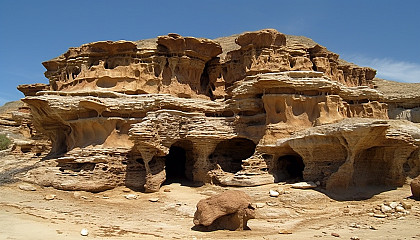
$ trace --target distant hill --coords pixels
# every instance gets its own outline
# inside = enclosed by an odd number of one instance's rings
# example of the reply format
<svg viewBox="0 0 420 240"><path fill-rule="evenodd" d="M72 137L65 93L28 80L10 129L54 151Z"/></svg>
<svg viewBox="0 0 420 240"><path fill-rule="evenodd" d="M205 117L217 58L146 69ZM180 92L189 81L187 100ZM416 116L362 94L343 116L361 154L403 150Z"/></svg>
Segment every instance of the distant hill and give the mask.
<svg viewBox="0 0 420 240"><path fill-rule="evenodd" d="M5 103L3 106L0 106L0 115L2 115L14 110L16 110L20 107L22 107L24 103L22 101L18 100L19 101L14 101Z"/></svg>

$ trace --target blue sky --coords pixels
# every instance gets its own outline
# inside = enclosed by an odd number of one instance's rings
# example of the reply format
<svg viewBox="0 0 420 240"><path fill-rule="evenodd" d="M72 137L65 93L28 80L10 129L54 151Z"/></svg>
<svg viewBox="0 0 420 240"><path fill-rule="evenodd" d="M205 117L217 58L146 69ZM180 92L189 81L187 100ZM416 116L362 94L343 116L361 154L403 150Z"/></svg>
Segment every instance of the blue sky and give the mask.
<svg viewBox="0 0 420 240"><path fill-rule="evenodd" d="M340 54L342 58L360 65L373 67L378 70L377 76L392 80L410 82L420 82L420 1L415 0L397 1L384 0L380 1L367 0L361 1L316 0L272 1L237 1L221 0L193 1L113 0L75 0L71 1L49 0L26 1L12 0L0 0L0 105L24 97L16 88L17 84L38 83L47 83L41 63L62 54L70 47L75 47L88 42L103 40L134 40L151 38L173 32L188 36L213 38L266 28L274 28L283 33L306 36L325 46L330 50Z"/></svg>

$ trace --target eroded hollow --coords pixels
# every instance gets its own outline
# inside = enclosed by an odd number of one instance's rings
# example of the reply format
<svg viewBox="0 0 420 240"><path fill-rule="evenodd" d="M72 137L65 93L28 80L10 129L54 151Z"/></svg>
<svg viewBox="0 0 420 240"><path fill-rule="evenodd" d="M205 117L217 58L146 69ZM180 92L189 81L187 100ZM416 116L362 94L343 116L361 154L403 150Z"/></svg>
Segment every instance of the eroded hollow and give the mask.
<svg viewBox="0 0 420 240"><path fill-rule="evenodd" d="M210 161L216 163L221 167L223 171L232 173L236 173L242 169L242 161L250 157L254 154L256 146L254 142L248 139L244 138L234 138L232 139L224 140L217 145L215 150L209 157Z"/></svg>
<svg viewBox="0 0 420 240"><path fill-rule="evenodd" d="M193 156L193 149L192 142L185 140L175 142L170 148L169 154L165 156L166 183L180 182L189 181L193 181L193 176L192 172L194 163Z"/></svg>
<svg viewBox="0 0 420 240"><path fill-rule="evenodd" d="M297 154L291 154L287 155L284 155L279 157L276 163L275 172L277 182L284 181L292 182L297 181L302 181L303 179L303 173L305 166L303 160L301 156Z"/></svg>

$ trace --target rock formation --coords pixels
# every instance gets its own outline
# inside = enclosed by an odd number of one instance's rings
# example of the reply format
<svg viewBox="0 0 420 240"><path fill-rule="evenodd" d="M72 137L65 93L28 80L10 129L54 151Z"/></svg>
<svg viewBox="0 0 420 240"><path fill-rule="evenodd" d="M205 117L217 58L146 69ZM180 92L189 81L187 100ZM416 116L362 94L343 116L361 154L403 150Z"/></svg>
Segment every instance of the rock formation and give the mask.
<svg viewBox="0 0 420 240"><path fill-rule="evenodd" d="M351 187L382 184L396 186L403 184L405 177L420 174L420 155L418 150L420 135L419 125L405 121L389 120L389 106L386 95L374 89L375 70L345 62L336 54L306 38L290 36L269 29L238 35L235 40L229 37L216 40L202 39L171 34L154 39L135 42L125 41L107 41L90 43L69 50L59 57L43 63L47 70L45 74L50 81L49 85L26 85L18 88L27 96L22 100L30 107L35 128L51 140L52 147L47 160L26 174L26 180L65 190L101 191L123 185L147 192L158 191L163 182L181 178L196 182L236 186L251 186L298 178L308 181L319 181L323 187L333 190Z"/></svg>
<svg viewBox="0 0 420 240"><path fill-rule="evenodd" d="M247 225L248 220L255 218L255 209L252 205L250 197L242 191L233 190L229 190L219 194L199 201L197 205L197 209L194 216L194 225L200 230L210 231L227 229L228 230L246 230L250 228Z"/></svg>
<svg viewBox="0 0 420 240"><path fill-rule="evenodd" d="M50 148L50 144L45 136L41 133L37 131L32 123L32 118L30 113L30 109L27 105L20 101L6 103L4 106L0 107L0 134L5 134L12 142L11 148L8 150L13 154L17 155L26 153L33 154L40 156L47 153Z"/></svg>
<svg viewBox="0 0 420 240"><path fill-rule="evenodd" d="M412 180L410 185L411 187L412 195L414 199L419 200L420 200L420 174L419 176Z"/></svg>

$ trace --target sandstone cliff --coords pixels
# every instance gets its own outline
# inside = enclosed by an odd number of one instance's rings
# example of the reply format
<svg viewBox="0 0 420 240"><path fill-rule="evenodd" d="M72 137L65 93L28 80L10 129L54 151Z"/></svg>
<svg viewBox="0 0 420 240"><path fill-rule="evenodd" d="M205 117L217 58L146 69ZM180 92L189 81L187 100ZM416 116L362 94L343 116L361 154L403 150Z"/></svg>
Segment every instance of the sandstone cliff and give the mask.
<svg viewBox="0 0 420 240"><path fill-rule="evenodd" d="M43 185L68 190L101 191L123 185L145 191L157 191L165 181L176 181L180 178L196 182L241 186L249 186L282 181L305 180L318 181L327 189L345 189L353 186L380 185L397 186L403 184L406 176L413 176L420 173L419 141L420 129L417 124L389 119L388 102L384 94L372 88L376 71L367 67L360 67L341 60L338 55L307 39L285 35L272 29L243 33L235 38L203 39L170 34L156 39L139 41L95 42L72 48L59 57L43 63L47 70L45 74L50 81L49 85L26 85L18 87L27 96L22 100L30 106L34 126L51 140L52 148L47 161L40 163L39 167L27 173L26 179Z"/></svg>

